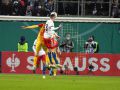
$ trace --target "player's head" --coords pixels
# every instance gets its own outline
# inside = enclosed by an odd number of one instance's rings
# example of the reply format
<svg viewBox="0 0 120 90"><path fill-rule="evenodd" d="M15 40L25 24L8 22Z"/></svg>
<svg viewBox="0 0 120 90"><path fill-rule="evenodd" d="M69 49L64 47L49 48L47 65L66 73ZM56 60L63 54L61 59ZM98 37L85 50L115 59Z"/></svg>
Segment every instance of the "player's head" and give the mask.
<svg viewBox="0 0 120 90"><path fill-rule="evenodd" d="M50 15L50 18L53 20L55 20L56 16L57 18L57 13L56 12L52 12Z"/></svg>
<svg viewBox="0 0 120 90"><path fill-rule="evenodd" d="M90 42L94 40L94 36L90 36L88 39L89 43Z"/></svg>

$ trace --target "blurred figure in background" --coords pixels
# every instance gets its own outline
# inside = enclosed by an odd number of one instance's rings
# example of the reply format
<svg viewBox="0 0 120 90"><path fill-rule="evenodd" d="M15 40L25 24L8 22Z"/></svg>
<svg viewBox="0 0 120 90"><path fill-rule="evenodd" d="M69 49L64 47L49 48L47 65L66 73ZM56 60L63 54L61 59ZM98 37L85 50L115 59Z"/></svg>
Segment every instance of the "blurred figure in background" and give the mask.
<svg viewBox="0 0 120 90"><path fill-rule="evenodd" d="M21 16L25 16L26 12L26 5L25 0L19 0L20 6L20 14Z"/></svg>
<svg viewBox="0 0 120 90"><path fill-rule="evenodd" d="M19 15L20 13L20 4L18 0L14 0L12 3L12 5L13 15Z"/></svg>
<svg viewBox="0 0 120 90"><path fill-rule="evenodd" d="M1 12L2 8L1 10L2 2L1 0L0 1L0 14L1 16Z"/></svg>
<svg viewBox="0 0 120 90"><path fill-rule="evenodd" d="M54 0L45 0L45 5L44 5L47 16L50 16L51 12L55 11L54 10Z"/></svg>
<svg viewBox="0 0 120 90"><path fill-rule="evenodd" d="M15 0L12 2L12 6L13 10L12 8L13 12L13 15L19 15L24 16L26 12L26 5L24 0Z"/></svg>
<svg viewBox="0 0 120 90"><path fill-rule="evenodd" d="M65 37L67 37L65 39L60 46L62 50L60 51L65 52L72 52L73 48L74 48L74 44L71 38L71 36L68 32Z"/></svg>
<svg viewBox="0 0 120 90"><path fill-rule="evenodd" d="M27 6L26 12L26 16L32 16L32 10L31 6Z"/></svg>
<svg viewBox="0 0 120 90"><path fill-rule="evenodd" d="M98 42L94 41L94 36L90 36L87 41L86 41L84 46L86 54L87 53L97 53L98 51Z"/></svg>
<svg viewBox="0 0 120 90"><path fill-rule="evenodd" d="M40 16L40 13L41 5L39 0L35 0L34 3L32 12L33 14L31 15L36 16Z"/></svg>
<svg viewBox="0 0 120 90"><path fill-rule="evenodd" d="M119 9L118 5L119 7L118 0L113 0L112 9L112 17L114 18L118 18L119 16Z"/></svg>
<svg viewBox="0 0 120 90"><path fill-rule="evenodd" d="M1 12L0 10L1 14L2 15L12 15L12 1L10 0L2 0L1 3L0 8L1 6Z"/></svg>
<svg viewBox="0 0 120 90"><path fill-rule="evenodd" d="M28 43L26 41L24 36L22 36L21 35L20 40L18 43L18 52L28 52Z"/></svg>

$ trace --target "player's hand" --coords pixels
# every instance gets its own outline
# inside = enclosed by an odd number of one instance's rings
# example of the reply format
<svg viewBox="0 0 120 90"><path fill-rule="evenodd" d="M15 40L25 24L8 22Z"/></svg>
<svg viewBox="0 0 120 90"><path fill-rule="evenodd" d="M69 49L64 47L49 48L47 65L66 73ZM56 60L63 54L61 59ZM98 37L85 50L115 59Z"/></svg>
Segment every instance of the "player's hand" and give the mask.
<svg viewBox="0 0 120 90"><path fill-rule="evenodd" d="M59 30L63 29L62 28L62 24L59 25Z"/></svg>
<svg viewBox="0 0 120 90"><path fill-rule="evenodd" d="M58 40L60 40L60 36L57 36Z"/></svg>

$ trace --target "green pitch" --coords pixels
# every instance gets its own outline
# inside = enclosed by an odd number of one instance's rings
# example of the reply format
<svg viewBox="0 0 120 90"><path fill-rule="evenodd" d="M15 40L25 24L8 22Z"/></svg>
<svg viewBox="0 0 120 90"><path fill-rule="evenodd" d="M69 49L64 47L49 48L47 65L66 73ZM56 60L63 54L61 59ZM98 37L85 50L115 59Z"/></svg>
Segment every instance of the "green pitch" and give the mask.
<svg viewBox="0 0 120 90"><path fill-rule="evenodd" d="M113 77L99 76L95 77L97 76L59 76L53 77L47 76L46 79L42 79L42 76L40 75L24 75L8 74L0 74L0 90L120 90L120 77Z"/></svg>

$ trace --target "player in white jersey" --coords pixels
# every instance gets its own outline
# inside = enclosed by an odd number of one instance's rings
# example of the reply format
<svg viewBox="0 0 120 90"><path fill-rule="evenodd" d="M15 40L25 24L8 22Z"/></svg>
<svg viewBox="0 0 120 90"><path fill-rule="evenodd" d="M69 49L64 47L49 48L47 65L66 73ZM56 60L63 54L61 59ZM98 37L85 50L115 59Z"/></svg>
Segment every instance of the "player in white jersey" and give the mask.
<svg viewBox="0 0 120 90"><path fill-rule="evenodd" d="M43 49L42 47L41 50L39 52L37 61L33 63L35 64L33 66L35 71L36 68L38 64L39 66L40 60L42 60L43 64L43 69L42 74L43 72L43 78L45 78L46 65L46 54L44 50ZM36 46L37 38L34 42L32 49L33 49L34 53L36 53Z"/></svg>
<svg viewBox="0 0 120 90"><path fill-rule="evenodd" d="M57 65L61 66L58 61L57 59L56 50L58 48L58 44L57 37L59 39L60 38L55 31L56 30L62 29L60 28L63 26L59 25L59 27L55 27L54 25L54 21L57 16L57 13L53 12L52 12L50 16L50 19L46 22L45 27L44 40L46 47L47 45L48 51L48 55L50 62L50 64L53 64L52 59L53 58L55 62L56 65L59 66Z"/></svg>
<svg viewBox="0 0 120 90"><path fill-rule="evenodd" d="M61 27L61 25L58 26L60 27L54 27L54 21L57 16L58 15L54 12L52 12L50 16L50 19L46 22L45 26L45 30L44 37L45 39L52 38L55 36L59 38L59 37L55 31L56 30L60 29Z"/></svg>
<svg viewBox="0 0 120 90"><path fill-rule="evenodd" d="M51 54L51 49L54 49L58 47L58 43L57 38L60 38L55 31L56 30L60 29L61 27L61 25L58 26L60 27L55 27L54 25L54 21L57 16L57 13L56 12L52 12L50 16L50 19L46 22L45 26L44 39L45 45L47 46L48 50L49 50L48 55L49 58L51 63L52 63L52 57L51 56L53 56L54 59L54 56L56 57L56 55L52 55L51 55L52 53ZM57 64L59 63L57 62L55 58L56 65Z"/></svg>

